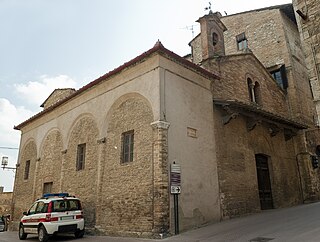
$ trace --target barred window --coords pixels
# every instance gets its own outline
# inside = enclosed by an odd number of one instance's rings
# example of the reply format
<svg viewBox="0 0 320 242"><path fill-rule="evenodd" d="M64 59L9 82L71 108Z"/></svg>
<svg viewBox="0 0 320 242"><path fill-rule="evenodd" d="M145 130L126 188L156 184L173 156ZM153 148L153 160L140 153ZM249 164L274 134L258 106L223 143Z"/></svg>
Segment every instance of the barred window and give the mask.
<svg viewBox="0 0 320 242"><path fill-rule="evenodd" d="M134 130L129 131L124 133L122 133L122 148L121 159L121 163L123 163L132 162L133 160L134 139Z"/></svg>
<svg viewBox="0 0 320 242"><path fill-rule="evenodd" d="M86 144L79 144L77 148L77 155L76 168L77 172L79 170L83 170L85 166L85 158L86 148Z"/></svg>

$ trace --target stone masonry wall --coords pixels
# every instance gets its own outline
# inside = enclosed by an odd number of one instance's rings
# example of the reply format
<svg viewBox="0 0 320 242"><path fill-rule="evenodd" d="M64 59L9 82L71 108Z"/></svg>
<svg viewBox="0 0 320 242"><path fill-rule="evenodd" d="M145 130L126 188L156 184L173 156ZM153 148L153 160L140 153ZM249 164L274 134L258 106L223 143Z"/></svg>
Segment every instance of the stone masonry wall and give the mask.
<svg viewBox="0 0 320 242"><path fill-rule="evenodd" d="M62 171L61 178L57 180L58 184L61 180L61 190L77 197L81 199L86 224L86 228L93 229L96 223L97 189L98 167L97 167L99 158L98 147L98 143L97 143L99 131L97 125L92 117L84 115L79 117L72 129L69 139L67 150L64 152L62 160ZM85 159L84 169L80 170L76 170L77 152L77 148L79 144L86 144Z"/></svg>
<svg viewBox="0 0 320 242"><path fill-rule="evenodd" d="M215 108L215 114L216 124L215 131L216 139L220 141L217 151L220 192L222 215L223 218L228 218L259 211L260 207L255 156L255 154L265 154L268 158L273 200L273 204L275 208L292 206L301 203L300 189L301 190L298 176L297 165L295 158L293 144L291 140L285 141L284 136L282 131L275 136L271 137L267 126L262 123L258 124L253 130L248 131L246 127L246 117L240 116L231 120L228 124L224 125L221 121L224 112L219 108Z"/></svg>
<svg viewBox="0 0 320 242"><path fill-rule="evenodd" d="M52 190L51 192L55 193L62 192L60 184L62 156L62 151L63 147L61 135L58 130L54 130L49 133L46 137L42 145L41 154L37 161L36 170L36 178L34 190L36 199L42 196L44 192L43 187L44 189L44 183L52 182Z"/></svg>
<svg viewBox="0 0 320 242"><path fill-rule="evenodd" d="M201 41L200 34L194 38L190 43L189 45L191 46L192 62L198 64L202 61L202 54Z"/></svg>
<svg viewBox="0 0 320 242"><path fill-rule="evenodd" d="M308 72L308 76L312 88L314 100L316 104L317 113L318 119L318 125L320 122L320 59L320 8L318 0L293 0L293 3L295 11L299 10L306 16L305 20L300 16L296 13L296 17L298 25L305 58L307 68Z"/></svg>
<svg viewBox="0 0 320 242"><path fill-rule="evenodd" d="M0 192L0 216L4 215L11 214L12 198L12 192Z"/></svg>
<svg viewBox="0 0 320 242"><path fill-rule="evenodd" d="M288 81L287 97L288 101L288 106L290 110L290 116L308 124L312 125L314 112L312 101L312 97L308 80L306 78L306 71L299 38L299 35L296 24L278 9L271 9L273 10L253 11L222 17L222 21L228 29L225 33L225 46L227 55L238 53L236 36L244 32L247 39L248 47L266 68L278 66L285 64Z"/></svg>
<svg viewBox="0 0 320 242"><path fill-rule="evenodd" d="M288 109L286 105L286 98L285 94L281 89L251 54L242 54L240 55L227 57L223 57L217 61L219 63L220 67L221 80L215 81L215 82L212 88L213 92L213 97L216 99L233 100L237 100L245 103L250 104L250 99L248 87L247 78L249 78L254 82L258 82L260 87L260 97L261 101L259 105L265 110L285 116L289 115Z"/></svg>
<svg viewBox="0 0 320 242"><path fill-rule="evenodd" d="M108 125L106 147L103 155L104 159L104 163L102 169L103 174L100 190L101 198L98 216L97 220L98 228L101 232L109 234L137 236L151 236L154 224L153 217L154 201L153 194L154 190L153 179L153 170L156 169L153 165L152 146L152 138L153 136L151 124L153 121L152 111L149 105L142 99L138 97L130 95L117 103L115 103L109 112L107 121ZM121 134L130 130L134 130L134 157L132 162L124 163L120 163L121 149Z"/></svg>
<svg viewBox="0 0 320 242"><path fill-rule="evenodd" d="M44 103L44 109L48 108L49 107L54 104L70 95L75 92L75 89L71 88L66 88L64 89L57 89L52 92L52 93Z"/></svg>
<svg viewBox="0 0 320 242"><path fill-rule="evenodd" d="M15 223L13 224L13 228L16 229L18 228L18 222L19 222L23 212L28 210L33 202L35 198L33 194L34 180L35 176L37 153L36 145L34 141L30 140L25 146L22 150L19 160L19 166L16 172L14 191L13 198L14 207L13 214L13 219ZM24 175L25 171L26 163L30 159L30 164L29 175L28 179L24 179Z"/></svg>

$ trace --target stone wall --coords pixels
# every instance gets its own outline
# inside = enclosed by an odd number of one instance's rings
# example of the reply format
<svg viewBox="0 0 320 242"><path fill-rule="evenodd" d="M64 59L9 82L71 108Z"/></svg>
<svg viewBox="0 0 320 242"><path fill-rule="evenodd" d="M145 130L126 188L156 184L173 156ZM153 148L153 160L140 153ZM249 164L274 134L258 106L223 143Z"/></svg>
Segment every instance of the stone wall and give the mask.
<svg viewBox="0 0 320 242"><path fill-rule="evenodd" d="M43 193L44 183L52 183L52 192L67 192L80 198L83 205L87 231L112 235L150 237L172 232L170 221L170 205L168 167L168 130L169 124L161 120L160 115L165 117L165 113L160 111L159 65L160 61L159 55L154 55L147 60L127 69L120 75L118 74L72 99L54 110L49 112L22 128L21 148L19 158L19 166L15 183L14 201L15 215L15 230L23 212ZM125 164L120 162L122 133L134 129L134 161ZM83 170L76 170L77 145L86 143L86 155L85 166ZM178 66L182 69L177 70L188 79L197 78L202 81L204 77L191 70ZM28 180L23 178L26 160L30 160L31 167ZM176 64L164 57L160 62L170 68Z"/></svg>
<svg viewBox="0 0 320 242"><path fill-rule="evenodd" d="M21 150L19 159L20 161L18 168L16 172L15 183L13 194L13 201L14 205L13 210L13 216L14 224L13 222L14 229L18 229L18 223L22 216L23 212L28 210L35 199L34 190L34 184L36 175L35 170L36 170L37 154L37 149L36 144L34 140L30 139L23 145ZM30 165L29 174L27 179L25 179L26 162L30 160Z"/></svg>
<svg viewBox="0 0 320 242"><path fill-rule="evenodd" d="M62 89L55 89L50 95L41 106L45 109L58 102L62 100L75 92L75 89L71 88L66 88Z"/></svg>
<svg viewBox="0 0 320 242"><path fill-rule="evenodd" d="M305 132L306 140L306 144L307 152L299 154L298 158L300 165L303 169L301 172L305 179L303 184L305 188L304 200L309 201L320 201L320 171L319 167L314 167L312 163L312 156L317 158L320 162L319 150L320 144L320 129L315 129L313 130L308 130Z"/></svg>
<svg viewBox="0 0 320 242"><path fill-rule="evenodd" d="M258 82L260 91L260 101L259 106L263 109L286 117L290 115L290 112L287 106L286 100L287 102L286 96L282 89L278 86L274 80L257 60L252 54L241 54L237 55L222 57L216 61L219 65L221 80L216 80L212 87L213 95L214 99L237 100L247 104L251 104L248 87L247 79L249 78L254 82Z"/></svg>
<svg viewBox="0 0 320 242"><path fill-rule="evenodd" d="M259 211L260 206L255 155L262 154L268 158L272 191L273 203L273 208L292 206L302 202L301 187L299 176L298 167L295 155L295 144L292 139L285 141L284 130L280 124L277 135L271 135L269 126L262 120L249 128L250 119L240 114L224 124L224 117L228 115L220 108L215 108L214 116L215 118L215 139L219 141L217 151L218 168L222 217L228 218ZM221 80L215 81L212 86L212 90L214 99L231 100L236 100L249 106L255 106L260 110L264 110L285 117L290 117L290 111L287 106L286 94L277 84L255 57L251 54L239 54L223 57L215 60L219 65L221 76ZM259 83L260 93L260 100L258 104L250 102L247 78ZM259 120L259 116L255 113L251 113L251 118Z"/></svg>
<svg viewBox="0 0 320 242"><path fill-rule="evenodd" d="M303 48L306 64L308 72L308 76L312 89L313 93L314 101L316 105L318 120L318 126L320 122L320 57L320 8L318 0L293 0L293 3L300 34L301 41ZM296 12L297 11L301 11L301 16ZM305 19L302 18L305 17Z"/></svg>
<svg viewBox="0 0 320 242"><path fill-rule="evenodd" d="M248 47L257 57L266 68L278 64L282 64L289 61L289 56L285 36L280 12L277 8L272 10L258 11L252 11L226 16L221 19L227 28L227 30L224 34L226 55L238 53L236 38L237 35L244 33L248 43Z"/></svg>
<svg viewBox="0 0 320 242"><path fill-rule="evenodd" d="M15 187L15 208L14 219L16 228L23 211L27 211L36 198L41 197L43 193L44 183L52 182L52 193L67 192L81 199L84 212L86 227L88 231L96 229L105 234L139 236L151 236L154 228L154 207L156 203L153 199L153 193L155 189L152 173L156 170L153 165L153 133L151 125L153 121L152 111L148 103L137 95L128 95L127 99L122 97L117 105L108 114L105 127L99 127L108 129L106 138L100 138L96 122L91 115L80 114L69 132L67 149L63 149L62 135L58 129L50 130L42 141L40 151L38 156L33 140L29 142L22 151ZM134 161L127 164L120 163L121 147L121 134L129 130L134 130ZM86 155L84 170L76 170L77 150L78 145L86 143ZM24 179L25 163L30 160L30 169L28 179ZM169 214L167 215L167 224L164 223L166 232L168 229ZM167 212L169 203L166 199Z"/></svg>
<svg viewBox="0 0 320 242"><path fill-rule="evenodd" d="M84 209L84 215L86 218L86 227L91 228L95 227L97 199L97 187L99 151L99 145L97 141L99 137L99 131L95 121L91 115L82 114L74 121L74 125L70 131L70 135L68 140L68 144L66 152L63 156L62 160L63 164L61 178L57 181L62 183L61 188L62 191L67 192L80 198ZM79 144L86 144L84 168L78 171L76 167L77 155L77 149Z"/></svg>
<svg viewBox="0 0 320 242"><path fill-rule="evenodd" d="M314 126L314 110L309 82L306 76L306 69L299 37L299 33L296 24L290 19L279 9L268 9L260 11L251 11L223 17L222 21L228 29L225 33L225 46L227 55L239 53L237 47L236 36L244 32L248 43L248 47L259 60L266 68L273 68L285 64L288 81L288 87L286 90L287 105L289 109L291 117L308 124Z"/></svg>
<svg viewBox="0 0 320 242"><path fill-rule="evenodd" d="M11 214L12 202L12 192L2 192L4 191L0 192L0 216L5 215Z"/></svg>
<svg viewBox="0 0 320 242"><path fill-rule="evenodd" d="M152 112L146 100L130 95L120 101L115 103L108 114L107 138L102 156L104 157L104 163L102 167L102 174L100 188L100 200L98 218L99 229L107 234L118 234L134 236L150 236L153 228L153 204L154 204L153 191L154 187L153 182L152 147L152 129L151 124L153 120ZM125 163L121 163L120 159L121 155L121 133L134 130L134 156L132 162Z"/></svg>
<svg viewBox="0 0 320 242"><path fill-rule="evenodd" d="M283 131L274 136L270 136L269 127L262 122L256 125L254 129L248 131L247 126L248 120L243 116L239 116L223 126L222 118L224 114L220 108L216 108L215 125L215 133L216 139L220 141L217 150L218 167L222 216L224 219L250 213L260 211L260 206L255 155L262 154L268 157L273 203L274 208L286 207L296 205L302 202L300 185L296 159L294 153L294 146L292 140L285 141Z"/></svg>

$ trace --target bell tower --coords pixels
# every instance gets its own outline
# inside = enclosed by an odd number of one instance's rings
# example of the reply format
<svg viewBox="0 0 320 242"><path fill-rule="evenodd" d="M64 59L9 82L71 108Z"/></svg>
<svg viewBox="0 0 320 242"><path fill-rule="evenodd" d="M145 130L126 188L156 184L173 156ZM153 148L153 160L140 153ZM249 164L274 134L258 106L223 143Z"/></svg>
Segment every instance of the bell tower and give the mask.
<svg viewBox="0 0 320 242"><path fill-rule="evenodd" d="M202 61L215 57L221 56L225 55L224 38L223 34L227 29L220 19L223 16L218 12L214 13L210 10L209 14L205 15L197 20L200 24L201 33L200 35L201 41Z"/></svg>

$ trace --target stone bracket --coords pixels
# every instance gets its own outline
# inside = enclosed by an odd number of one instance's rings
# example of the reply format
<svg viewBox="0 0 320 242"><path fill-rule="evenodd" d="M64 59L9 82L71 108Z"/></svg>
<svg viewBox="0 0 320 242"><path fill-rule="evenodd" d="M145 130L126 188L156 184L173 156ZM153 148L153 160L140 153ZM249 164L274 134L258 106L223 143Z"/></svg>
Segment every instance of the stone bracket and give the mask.
<svg viewBox="0 0 320 242"><path fill-rule="evenodd" d="M262 120L254 118L250 118L248 117L246 121L247 131L252 131L256 126L257 125L262 123Z"/></svg>
<svg viewBox="0 0 320 242"><path fill-rule="evenodd" d="M297 135L297 131L296 130L288 129L285 128L284 131L285 141L287 141L291 139L292 138Z"/></svg>
<svg viewBox="0 0 320 242"><path fill-rule="evenodd" d="M232 110L230 108L228 105L223 105L223 109L225 110L227 114L222 117L222 120L224 125L228 124L231 120L231 119L235 119L236 118L240 115L239 113Z"/></svg>
<svg viewBox="0 0 320 242"><path fill-rule="evenodd" d="M281 130L277 125L273 124L269 124L269 125L268 129L271 137L273 137L277 135L280 131Z"/></svg>
<svg viewBox="0 0 320 242"><path fill-rule="evenodd" d="M234 119L239 116L239 113L234 112L234 113L229 114L222 117L222 120L224 125L228 124L231 120L232 119Z"/></svg>

